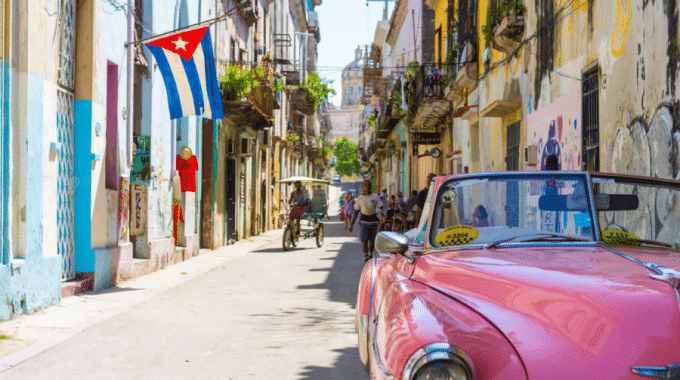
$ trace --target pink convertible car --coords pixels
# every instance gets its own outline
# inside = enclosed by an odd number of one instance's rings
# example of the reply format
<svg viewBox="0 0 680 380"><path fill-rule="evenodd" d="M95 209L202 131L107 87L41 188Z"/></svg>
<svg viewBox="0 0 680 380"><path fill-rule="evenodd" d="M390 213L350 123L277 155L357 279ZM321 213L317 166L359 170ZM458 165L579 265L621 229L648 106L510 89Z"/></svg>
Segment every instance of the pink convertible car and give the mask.
<svg viewBox="0 0 680 380"><path fill-rule="evenodd" d="M411 237L391 232L380 233L375 242L379 255L364 267L358 293L356 325L360 356L371 379L434 380L474 380L680 379L680 181L588 172L515 172L437 177L431 187L420 224Z"/></svg>

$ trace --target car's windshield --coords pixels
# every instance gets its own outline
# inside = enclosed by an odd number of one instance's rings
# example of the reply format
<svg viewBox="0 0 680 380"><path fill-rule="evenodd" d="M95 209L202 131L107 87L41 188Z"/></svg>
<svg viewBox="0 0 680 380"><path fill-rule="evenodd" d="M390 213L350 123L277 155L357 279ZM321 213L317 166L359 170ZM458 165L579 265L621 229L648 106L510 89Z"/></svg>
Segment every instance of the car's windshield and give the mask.
<svg viewBox="0 0 680 380"><path fill-rule="evenodd" d="M608 243L627 245L639 245L643 244L676 247L680 246L680 188L666 183L660 182L609 177L593 177L593 190L595 194L595 206L603 240Z"/></svg>
<svg viewBox="0 0 680 380"><path fill-rule="evenodd" d="M516 243L534 241L567 243L571 242L594 241L594 228L591 216L591 203L588 195L585 175L564 175L534 174L530 176L523 175L509 176L510 175L453 179L443 184L439 189L433 213L433 227L431 231L431 242L433 246L445 247L469 244L489 244L501 241Z"/></svg>

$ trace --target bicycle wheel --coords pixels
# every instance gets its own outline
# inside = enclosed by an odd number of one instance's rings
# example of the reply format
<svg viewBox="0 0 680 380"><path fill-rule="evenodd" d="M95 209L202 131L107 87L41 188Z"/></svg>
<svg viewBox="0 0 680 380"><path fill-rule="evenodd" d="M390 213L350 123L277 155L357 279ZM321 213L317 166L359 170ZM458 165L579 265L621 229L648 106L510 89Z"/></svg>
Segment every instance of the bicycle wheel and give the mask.
<svg viewBox="0 0 680 380"><path fill-rule="evenodd" d="M291 237L291 243L292 247L296 247L298 243L299 239L300 232L299 229L296 224L292 224L294 225L291 227L292 236Z"/></svg>
<svg viewBox="0 0 680 380"><path fill-rule="evenodd" d="M318 248L322 247L324 238L324 229L323 225L319 225L317 228L315 235L316 235L316 244Z"/></svg>
<svg viewBox="0 0 680 380"><path fill-rule="evenodd" d="M283 236L283 250L287 252L290 248L292 244L293 239L292 238L292 232L290 226L287 226L284 231Z"/></svg>

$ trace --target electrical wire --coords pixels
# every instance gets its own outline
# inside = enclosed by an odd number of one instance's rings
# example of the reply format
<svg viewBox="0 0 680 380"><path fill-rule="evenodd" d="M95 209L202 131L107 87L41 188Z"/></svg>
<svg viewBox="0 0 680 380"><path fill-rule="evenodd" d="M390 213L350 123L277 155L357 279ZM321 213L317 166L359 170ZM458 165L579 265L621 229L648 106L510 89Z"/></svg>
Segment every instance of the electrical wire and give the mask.
<svg viewBox="0 0 680 380"><path fill-rule="evenodd" d="M556 11L555 14L552 18L554 21L545 23L538 28L533 34L521 41L519 46L515 50L515 51L499 61L493 63L484 73L479 79L480 80L484 79L490 72L496 69L504 64L514 57L517 52L526 44L533 48L531 41L539 37L539 36L545 30L556 25L563 20L575 13L580 6L582 2L587 0L573 0L570 5L565 5ZM536 57L538 63L542 64L552 72L558 75L580 81L583 80L560 72L556 70L549 65L541 61L537 54L532 51L532 49L529 49L530 53ZM559 18L558 15L573 5L574 6L572 10Z"/></svg>

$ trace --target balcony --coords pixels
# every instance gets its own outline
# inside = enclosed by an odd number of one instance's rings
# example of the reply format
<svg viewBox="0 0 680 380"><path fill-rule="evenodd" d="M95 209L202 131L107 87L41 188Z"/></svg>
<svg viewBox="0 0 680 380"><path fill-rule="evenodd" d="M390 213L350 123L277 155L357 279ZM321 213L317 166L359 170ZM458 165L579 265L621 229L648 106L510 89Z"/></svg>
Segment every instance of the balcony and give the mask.
<svg viewBox="0 0 680 380"><path fill-rule="evenodd" d="M478 83L478 74L479 70L478 61L476 53L477 51L476 46L473 42L469 41L463 44L459 66L455 81L455 87L461 91L467 89L469 93L476 88Z"/></svg>
<svg viewBox="0 0 680 380"><path fill-rule="evenodd" d="M318 42L320 41L319 20L318 13L314 11L311 11L307 14L308 32L314 34L317 41Z"/></svg>
<svg viewBox="0 0 680 380"><path fill-rule="evenodd" d="M279 108L278 104L272 90L269 86L259 86L251 89L251 94L245 102L237 98L236 91L226 91L222 85L221 90L224 118L236 125L241 126L247 126L255 130L260 130L272 126L273 109Z"/></svg>
<svg viewBox="0 0 680 380"><path fill-rule="evenodd" d="M309 90L306 88L297 88L289 91L289 101L291 109L292 110L303 114L309 116L313 115L315 111L314 104L309 97Z"/></svg>
<svg viewBox="0 0 680 380"><path fill-rule="evenodd" d="M267 86L256 86L251 91L250 99L256 109L263 115L268 118L273 118L273 109L280 109L279 103L271 87Z"/></svg>
<svg viewBox="0 0 680 380"><path fill-rule="evenodd" d="M492 37L490 42L492 47L497 50L509 54L514 53L519 47L525 29L524 16L522 13L518 13L516 9L512 9L508 13L494 28Z"/></svg>
<svg viewBox="0 0 680 380"><path fill-rule="evenodd" d="M257 18L256 11L252 4L252 0L235 0L234 2L236 7L240 14L249 26L257 22Z"/></svg>
<svg viewBox="0 0 680 380"><path fill-rule="evenodd" d="M427 64L421 66L416 76L415 92L417 107L413 120L412 127L417 128L424 125L436 125L439 121L448 111L450 103L446 96L447 85L449 81L448 68L444 66L439 68L434 64Z"/></svg>
<svg viewBox="0 0 680 380"><path fill-rule="evenodd" d="M299 70L282 70L282 74L285 76L286 80L286 85L293 86L299 86L302 84L301 73Z"/></svg>
<svg viewBox="0 0 680 380"><path fill-rule="evenodd" d="M380 115L377 121L377 129L376 136L379 138L387 138L396 126L403 116L404 114L403 112L394 110L392 105L388 105L385 112Z"/></svg>

